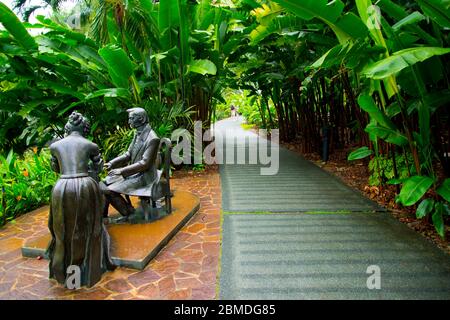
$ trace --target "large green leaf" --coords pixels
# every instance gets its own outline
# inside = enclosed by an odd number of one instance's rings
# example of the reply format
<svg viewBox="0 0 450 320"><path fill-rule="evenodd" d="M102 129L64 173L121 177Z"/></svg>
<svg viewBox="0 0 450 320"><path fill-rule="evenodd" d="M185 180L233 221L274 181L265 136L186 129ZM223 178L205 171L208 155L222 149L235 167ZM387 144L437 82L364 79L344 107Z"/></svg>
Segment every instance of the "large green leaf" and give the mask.
<svg viewBox="0 0 450 320"><path fill-rule="evenodd" d="M405 7L398 4L390 0L378 0L376 3L382 10L385 13L395 21L400 21L407 18L408 14ZM427 44L433 46L438 46L439 42L433 37L428 33L423 30L418 24L405 24L405 28L413 32L419 36L424 39Z"/></svg>
<svg viewBox="0 0 450 320"><path fill-rule="evenodd" d="M450 52L450 48L430 47L419 47L415 48L410 48L398 51L386 58L371 64L362 70L362 74L369 78L378 79L383 79L396 74L405 68L425 60L434 56L446 54Z"/></svg>
<svg viewBox="0 0 450 320"><path fill-rule="evenodd" d="M37 108L39 106L43 105L50 106L54 106L61 103L62 99L58 97L53 97L51 98L34 99L24 104L24 105L18 113L18 115L22 116L24 119L31 112Z"/></svg>
<svg viewBox="0 0 450 320"><path fill-rule="evenodd" d="M129 79L133 74L133 68L132 63L123 49L118 47L114 45L107 45L98 51L100 55L106 63L113 83L118 87L125 88L129 88Z"/></svg>
<svg viewBox="0 0 450 320"><path fill-rule="evenodd" d="M93 99L99 97L118 97L126 99L130 99L130 93L127 89L121 88L110 88L106 89L103 89L93 92L86 96L85 100L88 100Z"/></svg>
<svg viewBox="0 0 450 320"><path fill-rule="evenodd" d="M277 80L281 80L285 79L285 76L281 73L273 72L270 72L262 74L262 76L264 79Z"/></svg>
<svg viewBox="0 0 450 320"><path fill-rule="evenodd" d="M217 71L217 69L214 63L209 60L204 59L202 60L193 60L188 66L187 72L188 71L189 72L198 73L203 75L208 74L215 75Z"/></svg>
<svg viewBox="0 0 450 320"><path fill-rule="evenodd" d="M416 24L420 22L421 21L427 19L422 14L416 11L394 24L392 27L394 31L398 31L403 27L412 24Z"/></svg>
<svg viewBox="0 0 450 320"><path fill-rule="evenodd" d="M258 8L261 5L255 0L241 0L241 3L249 6L254 9ZM209 1L211 0L207 0Z"/></svg>
<svg viewBox="0 0 450 320"><path fill-rule="evenodd" d="M22 47L28 50L33 50L37 49L37 45L33 38L27 31L23 25L17 17L4 3L0 2L0 22L9 32L17 41Z"/></svg>
<svg viewBox="0 0 450 320"><path fill-rule="evenodd" d="M381 31L381 19L380 12L372 4L371 0L356 0L356 4L359 15L363 21L366 25L369 31L371 36L374 40L377 45L387 48L387 46Z"/></svg>
<svg viewBox="0 0 450 320"><path fill-rule="evenodd" d="M443 203L436 203L435 207L435 211L432 216L433 225L435 226L435 229L439 235L443 238L445 235L445 226L443 216Z"/></svg>
<svg viewBox="0 0 450 320"><path fill-rule="evenodd" d="M179 45L182 62L185 65L189 64L191 56L190 57L189 36L189 28L187 16L188 16L187 5L186 0L177 0L179 8L179 19L180 23L179 30Z"/></svg>
<svg viewBox="0 0 450 320"><path fill-rule="evenodd" d="M372 56L381 54L385 52L384 48L379 46L369 47L366 42L363 41L351 42L350 41L344 44L339 44L334 47L328 51L317 60L311 65L306 68L305 70L321 68L329 68L335 65L340 65L344 64L350 68L353 68L361 64L364 64Z"/></svg>
<svg viewBox="0 0 450 320"><path fill-rule="evenodd" d="M281 16L273 17L269 22L262 24L258 25L254 30L252 30L249 36L251 41L251 45L256 45L261 41L270 35L274 33L280 34L286 30L299 30L301 23L300 19L290 15Z"/></svg>
<svg viewBox="0 0 450 320"><path fill-rule="evenodd" d="M431 109L431 113L434 113L438 108L450 105L450 91L449 89L445 89L443 90L439 90L439 92L435 92L427 94L424 98L425 102Z"/></svg>
<svg viewBox="0 0 450 320"><path fill-rule="evenodd" d="M369 147L364 146L352 152L348 155L348 160L351 161L365 158L373 154L373 151L369 149L367 148Z"/></svg>
<svg viewBox="0 0 450 320"><path fill-rule="evenodd" d="M369 30L371 38L373 39L376 45L385 48L384 57L389 57L389 49L384 38L381 28L381 21L382 19L380 11L377 6L373 6L372 1L370 0L356 0L356 4L358 12L362 20L366 25ZM398 92L398 88L395 77L391 76L383 81L386 92L389 98L396 94ZM378 90L380 95L383 96L384 93Z"/></svg>
<svg viewBox="0 0 450 320"><path fill-rule="evenodd" d="M366 27L358 17L352 13L348 13L342 16L342 12L344 8L344 3L340 0L336 0L329 2L326 0L304 0L300 1L296 0L275 0L281 5L296 15L305 20L310 20L314 18L318 18L329 26L336 35L340 43L345 43L348 39L355 38L363 38L367 33Z"/></svg>
<svg viewBox="0 0 450 320"><path fill-rule="evenodd" d="M450 178L449 178L445 180L444 181L441 185L436 191L439 195L443 197L446 201L450 202Z"/></svg>
<svg viewBox="0 0 450 320"><path fill-rule="evenodd" d="M291 11L303 19L310 20L316 17L320 17L322 19L328 21L332 23L336 21L343 11L344 5L341 1L334 1L330 4L327 0L306 0L302 1L290 0L277 0L276 2L280 3L284 7Z"/></svg>
<svg viewBox="0 0 450 320"><path fill-rule="evenodd" d="M176 65L168 66L174 70L179 70L179 73L181 85L181 94L183 101L186 96L186 87L184 77L186 73L186 67L190 62L191 58L189 42L189 14L186 0L161 0L159 4L158 23L159 27L161 47L162 51L169 51L174 47L178 49L179 55L179 59Z"/></svg>
<svg viewBox="0 0 450 320"><path fill-rule="evenodd" d="M404 146L408 145L408 140L406 136L400 132L398 130L385 127L371 123L369 123L366 127L365 131L371 134L375 134L378 137L390 143L400 146Z"/></svg>
<svg viewBox="0 0 450 320"><path fill-rule="evenodd" d="M381 28L381 23L382 19L380 11L379 12L378 7L373 5L371 0L356 0L356 6L359 14L362 20L366 25L369 30L370 36L374 41L376 45L385 48L384 57L389 57L389 49L383 35ZM396 94L398 92L398 88L395 77L391 76L383 81L386 92L389 98ZM378 89L380 95L383 97L384 93Z"/></svg>
<svg viewBox="0 0 450 320"><path fill-rule="evenodd" d="M200 0L195 12L195 20L196 28L201 30L205 30L213 23L214 15L214 11L211 7L211 1L209 0Z"/></svg>
<svg viewBox="0 0 450 320"><path fill-rule="evenodd" d="M419 219L421 219L427 215L433 210L434 206L434 200L430 199L426 199L421 202L416 211L416 217Z"/></svg>
<svg viewBox="0 0 450 320"><path fill-rule="evenodd" d="M77 91L72 90L71 88L65 85L58 83L50 81L43 81L38 83L38 87L42 89L51 89L58 93L61 93L70 95L79 99L80 100L84 99L84 94Z"/></svg>
<svg viewBox="0 0 450 320"><path fill-rule="evenodd" d="M429 151L431 154L431 148L430 139L431 133L430 124L430 107L424 103L420 102L418 106L418 119L420 131L421 140L422 144L422 150L426 155Z"/></svg>
<svg viewBox="0 0 450 320"><path fill-rule="evenodd" d="M180 13L179 11L178 0L160 0L159 5L158 25L161 32L165 32L165 30L175 26L179 25L179 19Z"/></svg>
<svg viewBox="0 0 450 320"><path fill-rule="evenodd" d="M446 28L450 28L450 4L448 0L417 0L424 13L432 19L442 27Z"/></svg>
<svg viewBox="0 0 450 320"><path fill-rule="evenodd" d="M175 45L179 48L183 64L187 64L189 61L189 46L188 42L189 38L189 31L187 15L188 16L186 0L161 0L159 3L158 26L161 33L160 40L163 50L169 50ZM178 32L178 38L173 31L174 29Z"/></svg>
<svg viewBox="0 0 450 320"><path fill-rule="evenodd" d="M358 101L359 106L370 115L371 119L373 119L379 124L385 127L390 129L395 130L397 129L393 122L380 110L373 100L371 96L363 94L359 96Z"/></svg>
<svg viewBox="0 0 450 320"><path fill-rule="evenodd" d="M422 196L426 193L433 183L433 179L429 177L423 176L414 176L405 181L403 185L399 195L399 201L405 206L409 206L413 205L422 198Z"/></svg>
<svg viewBox="0 0 450 320"><path fill-rule="evenodd" d="M443 206L443 215L450 216L450 209L449 205L444 203Z"/></svg>
<svg viewBox="0 0 450 320"><path fill-rule="evenodd" d="M62 35L54 33L38 36L36 38L36 42L42 47L41 52L51 52L58 55L53 55L53 57L57 57L64 60L74 60L89 71L104 73L106 65L98 53L98 49L84 44L64 45L60 40ZM57 68L61 66L58 62L55 66Z"/></svg>
<svg viewBox="0 0 450 320"><path fill-rule="evenodd" d="M80 43L95 47L96 45L95 41L85 36L83 33L75 32L66 27L62 25L57 23L49 18L39 15L35 17L40 23L41 26L58 32L59 33L64 34L64 38L74 40L78 43Z"/></svg>

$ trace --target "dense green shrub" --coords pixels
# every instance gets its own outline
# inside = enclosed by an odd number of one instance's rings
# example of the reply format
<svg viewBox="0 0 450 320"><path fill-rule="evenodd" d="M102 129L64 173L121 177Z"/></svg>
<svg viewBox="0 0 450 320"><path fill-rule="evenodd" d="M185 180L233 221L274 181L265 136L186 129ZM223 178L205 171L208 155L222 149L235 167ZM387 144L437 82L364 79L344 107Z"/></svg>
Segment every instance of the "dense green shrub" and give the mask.
<svg viewBox="0 0 450 320"><path fill-rule="evenodd" d="M52 188L57 179L57 174L51 170L50 161L51 157L48 149L44 149L39 152L36 147L24 153L23 157L20 157L11 150L6 158L0 154L0 183L2 190L0 197L0 225L2 225L19 215L30 211L48 203Z"/></svg>
<svg viewBox="0 0 450 320"><path fill-rule="evenodd" d="M126 151L132 141L134 134L134 130L128 127L121 127L117 126L115 131L109 132L107 136L104 140L100 140L101 147L103 156L106 161L109 161Z"/></svg>
<svg viewBox="0 0 450 320"><path fill-rule="evenodd" d="M414 162L411 154L406 154L406 156L402 154L397 154L395 161L397 174L397 178L395 175L394 164L393 158L380 155L371 159L368 167L371 174L369 178L369 184L372 186L378 186L381 184L396 182L395 179L404 180L408 178L413 174L415 174Z"/></svg>

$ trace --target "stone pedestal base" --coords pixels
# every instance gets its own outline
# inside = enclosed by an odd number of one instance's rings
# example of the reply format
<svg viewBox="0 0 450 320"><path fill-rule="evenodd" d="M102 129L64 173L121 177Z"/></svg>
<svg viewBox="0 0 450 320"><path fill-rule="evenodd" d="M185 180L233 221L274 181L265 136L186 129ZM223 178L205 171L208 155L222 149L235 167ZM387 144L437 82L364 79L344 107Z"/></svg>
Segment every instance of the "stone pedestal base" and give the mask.
<svg viewBox="0 0 450 320"><path fill-rule="evenodd" d="M112 260L118 266L128 267L142 270L186 223L198 210L200 205L200 199L191 193L184 191L175 191L172 199L173 213L151 223L123 223L106 225L111 238ZM49 233L47 235L27 241L22 248L22 256L35 258L39 256L45 258L45 252L51 237ZM133 199L133 203L137 205L137 199ZM112 211L110 215L116 213Z"/></svg>

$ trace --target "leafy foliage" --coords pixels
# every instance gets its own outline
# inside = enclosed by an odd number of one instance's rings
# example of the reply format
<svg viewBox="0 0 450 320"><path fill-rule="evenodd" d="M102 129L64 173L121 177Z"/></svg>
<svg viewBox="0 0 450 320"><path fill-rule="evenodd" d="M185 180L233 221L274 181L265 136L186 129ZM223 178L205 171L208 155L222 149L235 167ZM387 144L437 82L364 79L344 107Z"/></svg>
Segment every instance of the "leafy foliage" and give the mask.
<svg viewBox="0 0 450 320"><path fill-rule="evenodd" d="M397 154L395 160L395 170L394 167L394 162L393 158L389 157L378 156L371 159L368 166L370 173L369 181L369 185L376 186L387 183L390 184L397 184L401 183L408 178L410 175L415 173L414 168L412 157L410 154ZM395 175L395 171L397 171L397 176Z"/></svg>
<svg viewBox="0 0 450 320"><path fill-rule="evenodd" d="M0 198L0 226L15 218L18 214L26 213L44 204L48 203L52 188L56 181L57 175L50 169L50 154L48 150L44 148L39 154L36 147L27 151L22 158L11 150L6 157L0 155L0 183L2 190Z"/></svg>

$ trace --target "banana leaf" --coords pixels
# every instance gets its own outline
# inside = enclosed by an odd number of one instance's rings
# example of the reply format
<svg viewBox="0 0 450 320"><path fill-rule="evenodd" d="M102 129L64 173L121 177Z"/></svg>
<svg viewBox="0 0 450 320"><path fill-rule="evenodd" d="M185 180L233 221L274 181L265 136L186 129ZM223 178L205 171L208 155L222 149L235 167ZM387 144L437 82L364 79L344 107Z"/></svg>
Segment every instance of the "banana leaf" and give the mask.
<svg viewBox="0 0 450 320"><path fill-rule="evenodd" d="M303 19L308 21L314 18L317 18L328 25L334 32L340 43L344 43L351 38L364 38L367 33L367 29L362 21L357 16L350 12L343 16L344 3L339 0L329 2L326 0L304 0L300 1L296 0L277 0L275 1L291 12Z"/></svg>
<svg viewBox="0 0 450 320"><path fill-rule="evenodd" d="M17 17L4 3L0 2L0 22L5 28L17 41L22 47L29 51L33 51L37 49L37 45L33 38L27 31L23 25Z"/></svg>
<svg viewBox="0 0 450 320"><path fill-rule="evenodd" d="M131 61L123 49L118 47L114 45L107 45L98 51L100 55L106 63L108 67L108 71L113 83L118 87L123 88L129 88L129 80L133 73L133 66Z"/></svg>
<svg viewBox="0 0 450 320"><path fill-rule="evenodd" d="M414 176L405 181L403 185L398 198L401 203L405 206L409 206L413 205L420 200L423 196L433 184L433 180L429 177L425 176Z"/></svg>
<svg viewBox="0 0 450 320"><path fill-rule="evenodd" d="M443 28L450 28L450 7L448 1L438 0L417 0L423 12Z"/></svg>
<svg viewBox="0 0 450 320"><path fill-rule="evenodd" d="M386 58L368 65L362 70L362 74L369 78L376 79L383 79L394 75L405 68L430 58L434 56L446 54L450 52L450 48L430 47L418 47L414 48L410 48L398 51Z"/></svg>
<svg viewBox="0 0 450 320"><path fill-rule="evenodd" d="M212 62L209 60L204 59L202 60L194 60L188 65L187 72L189 72L198 73L203 75L208 74L215 75L217 71L216 65Z"/></svg>

